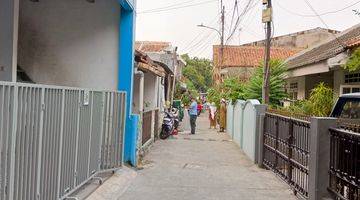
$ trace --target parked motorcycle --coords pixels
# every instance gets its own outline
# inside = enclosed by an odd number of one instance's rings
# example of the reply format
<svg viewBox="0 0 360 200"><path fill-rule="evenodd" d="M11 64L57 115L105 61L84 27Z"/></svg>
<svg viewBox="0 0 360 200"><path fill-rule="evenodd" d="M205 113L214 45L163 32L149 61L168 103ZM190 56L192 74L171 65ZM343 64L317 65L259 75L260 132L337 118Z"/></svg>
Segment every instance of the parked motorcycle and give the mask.
<svg viewBox="0 0 360 200"><path fill-rule="evenodd" d="M165 113L162 125L162 129L160 134L160 138L162 139L166 139L171 135L177 135L178 131L177 131L179 124L179 113L178 109L174 108L170 111L165 111Z"/></svg>

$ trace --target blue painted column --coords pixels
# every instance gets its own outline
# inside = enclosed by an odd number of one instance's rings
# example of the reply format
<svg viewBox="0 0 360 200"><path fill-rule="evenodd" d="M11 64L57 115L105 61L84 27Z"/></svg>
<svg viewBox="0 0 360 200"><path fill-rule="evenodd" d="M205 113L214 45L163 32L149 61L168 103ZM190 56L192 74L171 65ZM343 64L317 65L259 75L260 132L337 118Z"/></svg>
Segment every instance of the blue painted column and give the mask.
<svg viewBox="0 0 360 200"><path fill-rule="evenodd" d="M139 117L136 115L132 115L133 82L134 70L134 55L135 33L135 15L134 6L126 0L120 0L121 9L120 26L119 62L118 77L118 90L126 91L127 95L126 110L126 120L124 142L124 162L127 162L134 166L138 165L137 164L137 132Z"/></svg>

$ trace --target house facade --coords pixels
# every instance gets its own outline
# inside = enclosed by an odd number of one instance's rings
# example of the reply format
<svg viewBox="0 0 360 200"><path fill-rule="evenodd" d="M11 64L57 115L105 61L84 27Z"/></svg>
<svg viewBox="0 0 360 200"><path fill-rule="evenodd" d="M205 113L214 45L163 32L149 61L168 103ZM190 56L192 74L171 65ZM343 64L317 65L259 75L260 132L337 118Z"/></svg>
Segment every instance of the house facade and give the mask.
<svg viewBox="0 0 360 200"><path fill-rule="evenodd" d="M137 41L135 46L137 56L135 69L133 109L140 115L140 124L141 130L138 130L139 135L138 146L139 154L142 155L146 152L147 148L153 143L158 136L161 130L161 122L163 115L162 113L165 109L170 107L173 100L176 82L179 81L182 75L182 69L185 65L185 63L177 53L177 48L172 46L171 43L166 42L144 41Z"/></svg>
<svg viewBox="0 0 360 200"><path fill-rule="evenodd" d="M175 85L176 81L180 79L182 69L185 65L185 63L180 57L177 53L177 47L172 46L172 44L168 42L150 41L136 41L136 49L147 54L153 61L164 68L166 73L165 77L161 80L161 93L164 94L164 100L163 105L167 102L172 102L175 89Z"/></svg>
<svg viewBox="0 0 360 200"><path fill-rule="evenodd" d="M160 120L162 108L162 103L164 100L164 96L161 92L162 85L161 84L161 80L166 77L166 72L164 68L158 64L153 61L148 55L140 51L136 50L135 57L135 64L133 92L133 113L140 115L140 123L141 125L138 131L138 150L140 156L144 155L149 146L155 141L155 137L158 135L160 128Z"/></svg>
<svg viewBox="0 0 360 200"><path fill-rule="evenodd" d="M360 72L351 72L344 70L342 66L344 65L353 51L360 46L360 25L358 24L338 34L334 34L333 37L317 45L311 47L295 55L287 60L288 74L286 89L290 95L291 99L296 100L301 100L309 97L312 89L322 82L333 89L335 97L336 97L342 94L358 92L360 91Z"/></svg>
<svg viewBox="0 0 360 200"><path fill-rule="evenodd" d="M136 165L137 116L132 115L132 91L133 87L135 14L136 4L135 0L83 1L73 1L69 0L53 1L5 0L0 2L0 31L0 80L13 82L22 81L40 84L88 88L103 90L126 91L126 117L124 149L124 161Z"/></svg>

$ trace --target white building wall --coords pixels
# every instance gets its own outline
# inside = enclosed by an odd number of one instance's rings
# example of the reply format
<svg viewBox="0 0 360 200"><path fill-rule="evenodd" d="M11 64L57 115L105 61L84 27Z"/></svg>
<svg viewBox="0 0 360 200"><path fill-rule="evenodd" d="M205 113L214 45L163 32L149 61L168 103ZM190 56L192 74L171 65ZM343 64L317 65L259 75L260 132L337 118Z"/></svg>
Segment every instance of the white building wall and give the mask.
<svg viewBox="0 0 360 200"><path fill-rule="evenodd" d="M344 85L345 79L345 75L343 70L335 70L334 73L334 94L335 98L339 96L340 94L340 88L343 83Z"/></svg>
<svg viewBox="0 0 360 200"><path fill-rule="evenodd" d="M145 111L152 110L156 108L157 108L157 89L156 82L157 76L151 73L145 73L144 76L144 109Z"/></svg>
<svg viewBox="0 0 360 200"><path fill-rule="evenodd" d="M0 3L0 81L16 81L16 75L17 47L17 43L18 25L17 21L18 19L19 5L19 0L1 0Z"/></svg>
<svg viewBox="0 0 360 200"><path fill-rule="evenodd" d="M117 89L118 72L119 34L120 6L117 0L96 0L95 3L90 3L84 0L47 0L38 2L34 2L27 0L20 0L19 45L18 63L26 72L34 82L44 84L51 84L102 89Z"/></svg>

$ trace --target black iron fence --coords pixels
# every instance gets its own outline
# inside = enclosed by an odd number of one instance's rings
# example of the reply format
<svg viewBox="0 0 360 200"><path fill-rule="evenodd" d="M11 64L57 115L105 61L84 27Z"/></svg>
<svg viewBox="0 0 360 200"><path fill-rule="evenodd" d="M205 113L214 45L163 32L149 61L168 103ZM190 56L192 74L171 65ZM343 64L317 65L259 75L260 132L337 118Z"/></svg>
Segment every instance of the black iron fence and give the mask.
<svg viewBox="0 0 360 200"><path fill-rule="evenodd" d="M294 192L299 194L304 197L308 197L309 170L308 166L309 158L310 134L309 136L310 128L310 122L290 117L268 112L265 116L263 137L264 139L264 154L263 163L265 167L273 171L285 181L293 188Z"/></svg>
<svg viewBox="0 0 360 200"><path fill-rule="evenodd" d="M339 199L350 200L360 200L360 134L359 129L347 125L343 125L338 128L330 128L330 168L329 172L330 176L329 190Z"/></svg>

